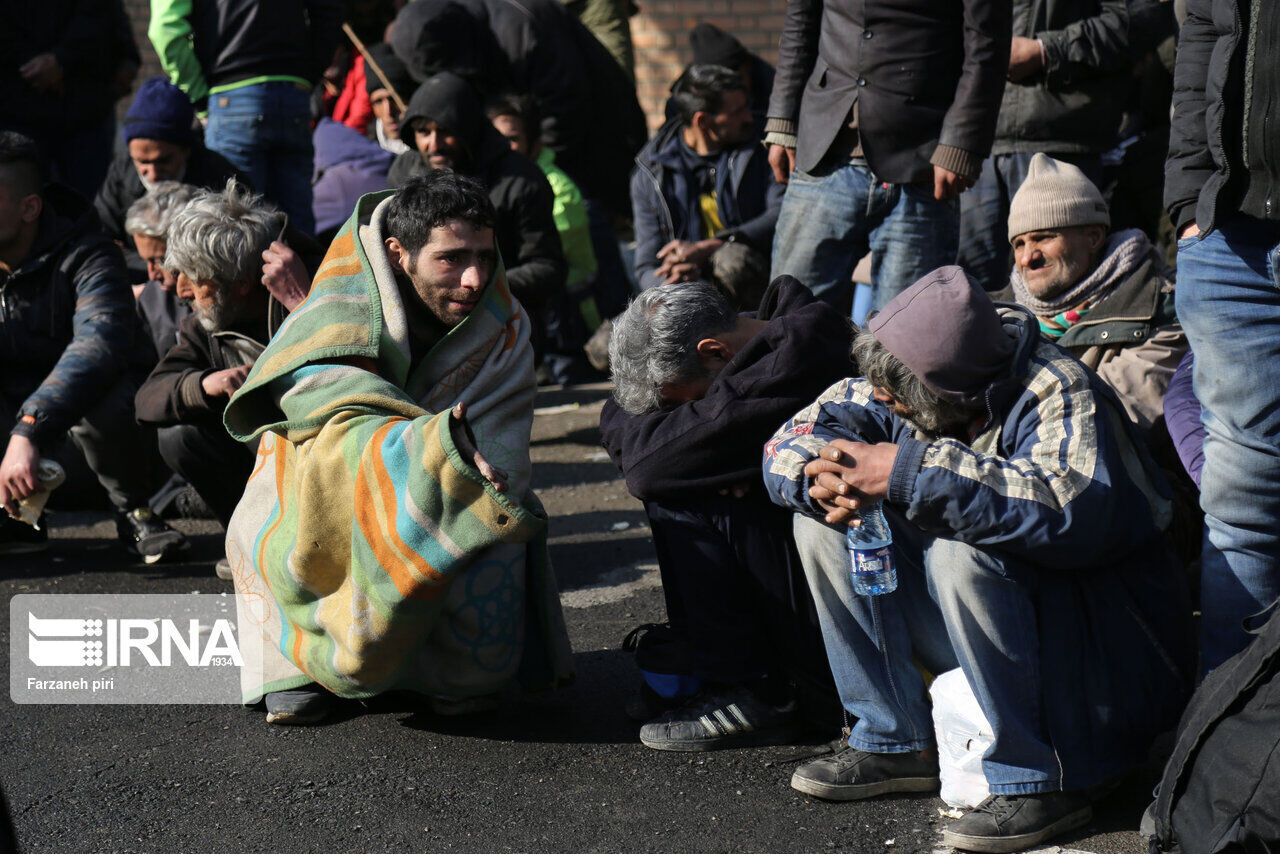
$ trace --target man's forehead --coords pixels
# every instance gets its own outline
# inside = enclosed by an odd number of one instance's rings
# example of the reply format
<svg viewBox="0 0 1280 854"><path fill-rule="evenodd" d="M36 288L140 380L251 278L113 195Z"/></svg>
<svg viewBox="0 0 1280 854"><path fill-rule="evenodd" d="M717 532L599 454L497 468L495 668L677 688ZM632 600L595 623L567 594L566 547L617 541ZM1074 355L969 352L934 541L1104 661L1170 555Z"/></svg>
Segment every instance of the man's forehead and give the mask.
<svg viewBox="0 0 1280 854"><path fill-rule="evenodd" d="M431 229L427 244L434 249L443 248L494 248L494 230L489 226L477 228L473 223L463 219L454 219Z"/></svg>

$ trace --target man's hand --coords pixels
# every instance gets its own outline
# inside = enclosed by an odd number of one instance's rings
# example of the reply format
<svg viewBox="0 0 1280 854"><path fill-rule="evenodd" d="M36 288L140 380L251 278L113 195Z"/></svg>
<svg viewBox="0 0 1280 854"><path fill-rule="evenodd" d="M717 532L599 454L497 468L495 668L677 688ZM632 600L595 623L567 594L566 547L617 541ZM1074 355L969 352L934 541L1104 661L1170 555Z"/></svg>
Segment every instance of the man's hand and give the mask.
<svg viewBox="0 0 1280 854"><path fill-rule="evenodd" d="M206 394L213 397L224 396L229 398L233 394L242 386L253 365L244 365L214 372L209 374L202 379L202 387Z"/></svg>
<svg viewBox="0 0 1280 854"><path fill-rule="evenodd" d="M796 149L776 144L769 144L768 161L771 168L776 182L785 185L789 183L789 175L795 168Z"/></svg>
<svg viewBox="0 0 1280 854"><path fill-rule="evenodd" d="M674 240L663 246L656 255L663 262L656 271L657 275L664 277L664 283L669 284L686 281L698 278L703 268L713 253L723 245L724 241L712 238L695 242Z"/></svg>
<svg viewBox="0 0 1280 854"><path fill-rule="evenodd" d="M1179 232L1177 236L1178 240L1195 237L1200 234L1200 229L1198 225L1194 220L1184 226Z"/></svg>
<svg viewBox="0 0 1280 854"><path fill-rule="evenodd" d="M805 466L804 472L811 482L809 494L826 512L825 521L831 524L857 524L856 511L863 506L873 504L885 498L898 446L892 443L880 443L873 445L841 439L837 439L823 447L816 458Z"/></svg>
<svg viewBox="0 0 1280 854"><path fill-rule="evenodd" d="M43 53L34 57L20 67L19 72L25 81L38 91L45 94L54 95L61 95L63 90L63 71L54 53Z"/></svg>
<svg viewBox="0 0 1280 854"><path fill-rule="evenodd" d="M309 292L310 281L303 263L299 256L286 244L277 239L261 254L264 262L262 282L271 294L290 312L305 300Z"/></svg>
<svg viewBox="0 0 1280 854"><path fill-rule="evenodd" d="M1007 77L1010 81L1018 82L1043 69L1044 65L1043 58L1038 40L1015 36L1012 40L1010 50L1010 59Z"/></svg>
<svg viewBox="0 0 1280 854"><path fill-rule="evenodd" d="M37 469L40 459L39 450L31 440L24 436L12 435L0 466L0 503L11 516L18 516L17 502L35 492L38 488Z"/></svg>
<svg viewBox="0 0 1280 854"><path fill-rule="evenodd" d="M934 178L934 196L936 200L943 201L956 197L972 186L973 182L965 177L935 164L933 168Z"/></svg>
<svg viewBox="0 0 1280 854"><path fill-rule="evenodd" d="M453 422L451 430L455 445L463 458L471 460L482 475L500 493L507 491L508 473L490 464L479 450L469 425L466 420L466 404L460 402L453 409L451 415Z"/></svg>

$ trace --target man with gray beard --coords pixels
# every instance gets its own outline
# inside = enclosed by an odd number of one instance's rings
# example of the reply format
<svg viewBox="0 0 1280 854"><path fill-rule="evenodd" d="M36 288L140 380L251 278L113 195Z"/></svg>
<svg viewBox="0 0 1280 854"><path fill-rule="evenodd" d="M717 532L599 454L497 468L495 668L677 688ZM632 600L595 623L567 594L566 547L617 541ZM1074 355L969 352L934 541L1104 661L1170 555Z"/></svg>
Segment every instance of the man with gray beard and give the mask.
<svg viewBox="0 0 1280 854"><path fill-rule="evenodd" d="M164 266L176 273L178 297L190 301L192 312L178 327L177 344L165 354L135 396L137 420L157 426L161 454L167 464L196 489L224 526L229 522L252 468L253 449L232 439L222 425L222 414L231 396L242 383L284 315L304 299L306 289L269 289L274 256L288 249L276 240L286 222L283 216L232 180L223 192L200 191L174 217L169 228Z"/></svg>
<svg viewBox="0 0 1280 854"><path fill-rule="evenodd" d="M1036 320L1018 306L997 307L958 266L937 269L890 301L855 339L854 358L864 377L839 381L782 427L765 447L764 480L774 501L795 511L796 544L816 603L832 672L846 713L855 721L844 749L796 768L791 786L816 798L852 800L890 793L937 790L938 762L928 698L919 665L934 674L960 667L995 735L981 762L990 796L944 832L943 843L963 850L1004 853L1028 848L1090 821L1092 792L1143 759L1152 738L1175 723L1192 684L1194 653L1185 590L1166 535L1171 510L1168 488L1114 393L1078 360L1041 337ZM862 509L881 504L891 531L899 586L875 597L854 592L845 533Z"/></svg>

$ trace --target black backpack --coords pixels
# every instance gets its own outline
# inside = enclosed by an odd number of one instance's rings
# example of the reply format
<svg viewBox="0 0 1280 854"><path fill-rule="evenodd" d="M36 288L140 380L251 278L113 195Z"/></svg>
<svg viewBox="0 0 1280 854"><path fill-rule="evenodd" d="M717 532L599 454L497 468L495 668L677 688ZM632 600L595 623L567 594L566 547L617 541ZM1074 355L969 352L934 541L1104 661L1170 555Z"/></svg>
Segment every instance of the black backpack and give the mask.
<svg viewBox="0 0 1280 854"><path fill-rule="evenodd" d="M1156 800L1149 809L1143 823L1151 854L1174 851L1183 854L1214 854L1218 852L1280 852L1280 601L1269 609L1271 616L1250 645L1213 671L1195 692L1180 722L1173 751L1163 773Z"/></svg>

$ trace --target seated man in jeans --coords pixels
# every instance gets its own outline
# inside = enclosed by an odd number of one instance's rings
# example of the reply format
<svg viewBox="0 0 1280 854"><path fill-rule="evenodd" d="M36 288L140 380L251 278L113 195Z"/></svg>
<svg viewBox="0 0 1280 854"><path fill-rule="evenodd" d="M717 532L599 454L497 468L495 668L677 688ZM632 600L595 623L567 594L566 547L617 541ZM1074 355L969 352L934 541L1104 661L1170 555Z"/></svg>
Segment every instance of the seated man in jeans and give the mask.
<svg viewBox="0 0 1280 854"><path fill-rule="evenodd" d="M933 725L920 665L935 673L960 666L992 728L995 741L982 760L991 796L944 832L945 844L984 853L1022 850L1085 823L1092 816L1088 791L1142 760L1152 737L1175 723L1192 684L1193 651L1185 591L1165 533L1170 514L1168 489L1113 392L1077 360L1041 338L1034 318L1015 307L997 309L959 267L944 267L928 275L889 302L855 339L854 356L865 378L841 380L783 427L765 449L765 483L775 501L796 511L796 540L820 615L829 658L845 710L857 719L845 750L798 767L791 786L826 800L853 800L892 792L931 791L939 784ZM853 592L845 532L858 510L882 501L892 532L899 584L893 593L867 597Z"/></svg>
<svg viewBox="0 0 1280 854"><path fill-rule="evenodd" d="M799 282L784 276L770 286L757 313L739 315L717 288L699 282L658 286L645 291L615 322L610 348L616 399L605 404L601 424L606 448L623 470L631 493L646 502L672 629L704 691L662 716L657 708L639 736L648 747L667 750L698 750L784 740L795 730L795 707L789 681L797 681L803 693L831 694L817 622L792 537L790 514L775 508L763 491L759 470L760 447L789 414L836 379L848 375L850 330L840 313L817 301Z"/></svg>

